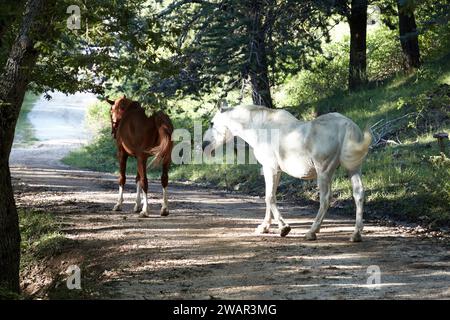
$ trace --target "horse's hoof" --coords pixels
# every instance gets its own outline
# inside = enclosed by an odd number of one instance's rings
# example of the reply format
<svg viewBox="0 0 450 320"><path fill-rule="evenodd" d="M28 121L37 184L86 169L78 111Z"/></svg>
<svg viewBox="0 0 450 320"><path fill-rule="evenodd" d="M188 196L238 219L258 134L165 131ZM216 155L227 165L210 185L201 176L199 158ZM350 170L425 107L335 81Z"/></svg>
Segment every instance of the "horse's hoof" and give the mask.
<svg viewBox="0 0 450 320"><path fill-rule="evenodd" d="M316 234L317 233L307 232L305 235L305 239L311 241L313 241L317 239Z"/></svg>
<svg viewBox="0 0 450 320"><path fill-rule="evenodd" d="M140 212L142 208L138 205L135 205L133 209L133 212L136 213Z"/></svg>
<svg viewBox="0 0 450 320"><path fill-rule="evenodd" d="M354 232L351 237L350 240L352 242L361 242L362 240L361 234L358 232Z"/></svg>
<svg viewBox="0 0 450 320"><path fill-rule="evenodd" d="M284 237L288 235L291 230L291 227L288 225L283 226L279 231L280 233L281 238L282 237Z"/></svg>
<svg viewBox="0 0 450 320"><path fill-rule="evenodd" d="M122 211L122 206L118 204L116 204L113 208L112 210L115 211Z"/></svg>
<svg viewBox="0 0 450 320"><path fill-rule="evenodd" d="M149 216L147 212L143 211L139 214L139 218L149 218Z"/></svg>
<svg viewBox="0 0 450 320"><path fill-rule="evenodd" d="M169 209L167 208L161 208L160 215L163 216L168 216L169 214Z"/></svg>
<svg viewBox="0 0 450 320"><path fill-rule="evenodd" d="M269 233L270 228L271 227L265 224L262 224L260 225L255 229L255 233L258 234L265 234Z"/></svg>

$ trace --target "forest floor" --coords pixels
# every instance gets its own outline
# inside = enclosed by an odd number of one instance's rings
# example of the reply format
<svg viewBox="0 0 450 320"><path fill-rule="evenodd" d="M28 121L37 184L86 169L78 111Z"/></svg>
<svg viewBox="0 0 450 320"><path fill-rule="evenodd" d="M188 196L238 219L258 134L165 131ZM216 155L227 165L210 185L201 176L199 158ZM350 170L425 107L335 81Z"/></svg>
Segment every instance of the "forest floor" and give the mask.
<svg viewBox="0 0 450 320"><path fill-rule="evenodd" d="M21 209L53 213L61 224L64 236L70 239L61 250L22 271L22 291L31 298L207 299L446 299L450 299L450 238L445 234L416 227L367 220L362 243L349 243L354 223L354 217L339 215L339 208L329 212L316 242L306 241L303 237L313 221L317 208L290 202L279 202L280 210L293 229L285 239L279 236L274 225L272 234L256 235L254 230L264 217L264 202L263 198L171 182L169 200L170 216L159 217L161 186L154 181L150 183L152 217L143 220L131 212L134 200L134 178L128 177L123 213L111 211L117 197L116 177L110 174L72 169L53 159L61 159L60 149L51 147L39 157L38 146L13 151L11 164L17 204ZM68 290L66 286L68 265L78 265L81 269L81 290ZM370 285L371 266L380 267L380 286Z"/></svg>

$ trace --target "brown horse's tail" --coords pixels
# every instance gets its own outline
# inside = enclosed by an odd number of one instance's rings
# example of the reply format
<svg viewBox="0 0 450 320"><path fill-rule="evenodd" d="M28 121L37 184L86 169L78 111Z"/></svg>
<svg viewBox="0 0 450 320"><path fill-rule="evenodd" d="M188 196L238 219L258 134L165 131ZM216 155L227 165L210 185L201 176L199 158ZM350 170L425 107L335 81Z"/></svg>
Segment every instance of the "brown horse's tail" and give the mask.
<svg viewBox="0 0 450 320"><path fill-rule="evenodd" d="M166 114L162 112L158 112L155 116L155 122L156 126L159 136L159 145L151 149L150 152L156 156L152 162L154 166L162 164L166 166L170 164L171 160L171 156L173 145L173 143L171 139L174 128L170 119Z"/></svg>

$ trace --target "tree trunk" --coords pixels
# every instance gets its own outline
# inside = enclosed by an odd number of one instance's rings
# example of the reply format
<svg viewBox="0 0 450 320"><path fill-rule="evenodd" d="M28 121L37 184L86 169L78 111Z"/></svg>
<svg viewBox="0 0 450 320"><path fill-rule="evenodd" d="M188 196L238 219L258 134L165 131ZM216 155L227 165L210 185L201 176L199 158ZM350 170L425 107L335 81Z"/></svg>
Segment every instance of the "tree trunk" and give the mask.
<svg viewBox="0 0 450 320"><path fill-rule="evenodd" d="M413 8L408 8L403 4L399 1L398 1L399 31L401 44L404 57L405 65L405 69L408 70L420 67L421 62L420 57L420 51L419 47L417 27Z"/></svg>
<svg viewBox="0 0 450 320"><path fill-rule="evenodd" d="M9 158L15 131L15 127L28 83L38 55L37 51L33 49L34 43L32 36L40 35L41 27L39 21L43 20L40 16L43 11L45 0L30 0L26 3L21 26L17 37L12 47L0 79L0 286L15 292L19 292L20 237L18 219L10 177Z"/></svg>
<svg viewBox="0 0 450 320"><path fill-rule="evenodd" d="M250 24L248 30L250 35L249 54L249 72L252 88L252 99L254 104L259 105L263 105L270 108L273 108L273 102L271 97L270 88L271 87L268 74L268 65L265 38L266 35L263 26L262 16L263 8L261 1L253 1L250 10Z"/></svg>
<svg viewBox="0 0 450 320"><path fill-rule="evenodd" d="M348 86L349 84L349 90L353 91L363 86L367 83L367 77L366 68L367 64L366 59L366 46L367 24L367 14L368 0L351 0L351 11L348 20L350 28L350 33L351 37L350 42L350 52L349 75Z"/></svg>

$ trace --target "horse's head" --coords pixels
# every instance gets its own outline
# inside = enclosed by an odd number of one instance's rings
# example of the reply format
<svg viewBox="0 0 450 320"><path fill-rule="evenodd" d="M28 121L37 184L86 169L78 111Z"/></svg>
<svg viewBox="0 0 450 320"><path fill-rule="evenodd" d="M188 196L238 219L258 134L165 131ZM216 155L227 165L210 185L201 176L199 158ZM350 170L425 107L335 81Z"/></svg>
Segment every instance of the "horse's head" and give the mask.
<svg viewBox="0 0 450 320"><path fill-rule="evenodd" d="M114 138L117 129L122 118L124 113L133 102L132 100L126 98L125 94L124 96L115 100L115 101L107 99L105 100L111 105L110 112L111 121L112 129L112 134L114 134Z"/></svg>
<svg viewBox="0 0 450 320"><path fill-rule="evenodd" d="M203 150L208 149L209 152L211 152L218 147L226 143L233 138L233 134L231 132L229 128L230 122L228 118L228 113L230 109L219 109L213 117L210 123L210 127L208 129L205 133L203 138L203 142L202 146Z"/></svg>

